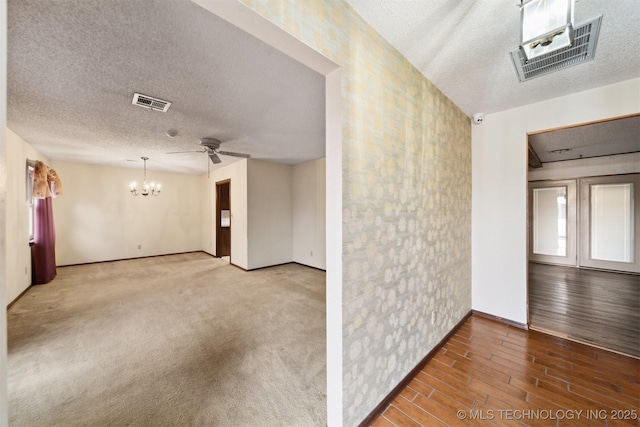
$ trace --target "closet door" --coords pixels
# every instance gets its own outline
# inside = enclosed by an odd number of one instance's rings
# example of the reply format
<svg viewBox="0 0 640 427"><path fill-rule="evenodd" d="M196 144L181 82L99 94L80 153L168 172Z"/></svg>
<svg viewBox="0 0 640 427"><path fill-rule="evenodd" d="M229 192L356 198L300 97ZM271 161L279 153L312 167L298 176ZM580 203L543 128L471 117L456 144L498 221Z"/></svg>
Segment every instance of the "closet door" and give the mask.
<svg viewBox="0 0 640 427"><path fill-rule="evenodd" d="M640 185L640 174L631 174L603 177L584 178L580 180L580 223L581 237L579 259L580 266L639 273L640 269L639 255L640 249L640 242L638 230L640 223L639 195Z"/></svg>
<svg viewBox="0 0 640 427"><path fill-rule="evenodd" d="M530 261L567 265L576 265L576 180L564 180L562 181L542 181L529 183L529 203L530 211L529 226L530 230L529 249L529 257Z"/></svg>

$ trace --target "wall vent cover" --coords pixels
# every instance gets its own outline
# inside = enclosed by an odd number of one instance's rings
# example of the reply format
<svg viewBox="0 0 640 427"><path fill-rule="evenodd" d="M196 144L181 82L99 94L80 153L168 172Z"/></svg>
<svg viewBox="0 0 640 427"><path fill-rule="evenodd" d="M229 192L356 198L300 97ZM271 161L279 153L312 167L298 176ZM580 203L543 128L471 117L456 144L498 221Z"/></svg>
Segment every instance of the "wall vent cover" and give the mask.
<svg viewBox="0 0 640 427"><path fill-rule="evenodd" d="M155 111L159 111L166 112L169 108L171 106L171 102L159 99L149 96L137 93L134 93L132 104L135 105L146 108L151 109Z"/></svg>
<svg viewBox="0 0 640 427"><path fill-rule="evenodd" d="M572 45L547 54L542 55L531 60L527 60L524 54L520 48L511 51L510 54L518 75L519 81L523 82L530 79L589 61L594 59L600 27L602 19L602 15L574 27L574 41Z"/></svg>

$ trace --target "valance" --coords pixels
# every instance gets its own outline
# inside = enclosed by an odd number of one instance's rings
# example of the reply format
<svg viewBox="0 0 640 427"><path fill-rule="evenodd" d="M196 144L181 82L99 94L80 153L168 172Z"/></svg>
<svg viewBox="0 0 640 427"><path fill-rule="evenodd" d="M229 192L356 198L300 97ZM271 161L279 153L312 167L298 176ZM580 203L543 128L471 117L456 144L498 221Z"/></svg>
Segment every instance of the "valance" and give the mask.
<svg viewBox="0 0 640 427"><path fill-rule="evenodd" d="M52 197L54 198L62 195L63 191L62 182L56 171L40 161L36 161L34 169L33 192L32 194L34 198L43 199L48 197Z"/></svg>

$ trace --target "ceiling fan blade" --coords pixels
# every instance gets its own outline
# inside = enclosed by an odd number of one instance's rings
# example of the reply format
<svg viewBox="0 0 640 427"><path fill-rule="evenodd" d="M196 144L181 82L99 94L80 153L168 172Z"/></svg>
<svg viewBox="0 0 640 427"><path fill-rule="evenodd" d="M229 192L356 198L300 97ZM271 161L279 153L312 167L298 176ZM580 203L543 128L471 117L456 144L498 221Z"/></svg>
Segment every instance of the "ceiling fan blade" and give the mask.
<svg viewBox="0 0 640 427"><path fill-rule="evenodd" d="M238 157L245 158L250 158L252 157L248 154L239 153L224 151L220 151L220 149L217 153L222 155Z"/></svg>
<svg viewBox="0 0 640 427"><path fill-rule="evenodd" d="M210 159L213 164L219 164L221 163L221 159L214 153L210 153L209 156Z"/></svg>
<svg viewBox="0 0 640 427"><path fill-rule="evenodd" d="M194 153L192 152L199 153L203 153L208 151L206 150L191 150L187 151L180 151L168 152L165 154L172 154L189 153Z"/></svg>

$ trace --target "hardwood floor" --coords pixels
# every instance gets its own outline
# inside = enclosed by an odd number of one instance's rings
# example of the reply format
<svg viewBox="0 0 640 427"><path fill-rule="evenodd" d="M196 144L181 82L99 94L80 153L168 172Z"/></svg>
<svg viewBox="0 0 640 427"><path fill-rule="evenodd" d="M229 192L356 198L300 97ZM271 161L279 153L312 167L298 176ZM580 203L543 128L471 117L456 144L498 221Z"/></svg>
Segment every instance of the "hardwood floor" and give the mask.
<svg viewBox="0 0 640 427"><path fill-rule="evenodd" d="M529 314L531 327L549 331L576 340L589 343L640 358L640 276L635 275L534 263L529 263Z"/></svg>
<svg viewBox="0 0 640 427"><path fill-rule="evenodd" d="M375 427L485 425L490 426L638 426L640 414L640 360L533 331L527 331L473 315L446 343L400 394L371 425Z"/></svg>

